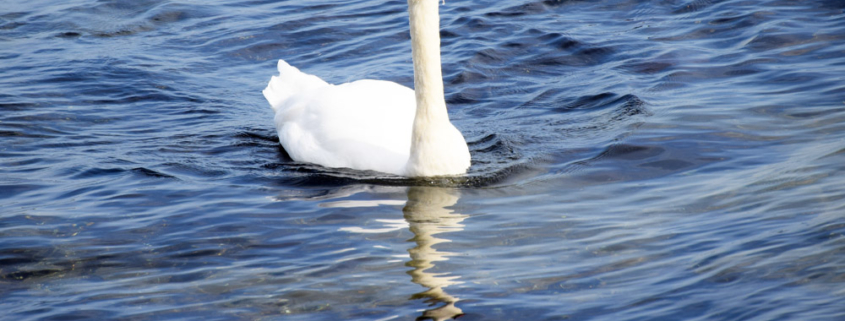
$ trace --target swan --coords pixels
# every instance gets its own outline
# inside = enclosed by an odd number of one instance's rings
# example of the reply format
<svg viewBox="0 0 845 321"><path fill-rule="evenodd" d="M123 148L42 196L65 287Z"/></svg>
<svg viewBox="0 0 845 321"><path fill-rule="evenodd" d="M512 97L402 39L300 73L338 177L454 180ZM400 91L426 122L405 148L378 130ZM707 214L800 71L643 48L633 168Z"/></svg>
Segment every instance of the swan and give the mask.
<svg viewBox="0 0 845 321"><path fill-rule="evenodd" d="M445 101L441 67L439 24L439 0L408 0L415 90L389 81L365 79L339 85L332 85L315 76L303 72L280 59L278 63L279 76L273 76L263 93L275 113L274 121L281 144L294 161L318 164L327 167L375 171L410 177L452 176L465 174L472 163L469 150L462 133L450 122Z"/></svg>

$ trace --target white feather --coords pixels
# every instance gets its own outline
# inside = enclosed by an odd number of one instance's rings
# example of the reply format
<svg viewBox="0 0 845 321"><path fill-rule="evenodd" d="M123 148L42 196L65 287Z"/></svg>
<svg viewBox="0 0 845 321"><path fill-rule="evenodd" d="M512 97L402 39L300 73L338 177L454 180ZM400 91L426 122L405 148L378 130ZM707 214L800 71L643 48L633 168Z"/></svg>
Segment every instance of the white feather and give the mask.
<svg viewBox="0 0 845 321"><path fill-rule="evenodd" d="M315 76L304 73L282 60L278 62L279 75L273 77L263 92L275 113L274 119L280 142L294 160L318 164L330 167L377 171L406 176L432 176L464 174L470 165L470 154L463 136L449 121L444 98L440 59L439 22L437 0L408 0L411 26L416 91L393 82L377 80L362 80L339 85L329 84Z"/></svg>

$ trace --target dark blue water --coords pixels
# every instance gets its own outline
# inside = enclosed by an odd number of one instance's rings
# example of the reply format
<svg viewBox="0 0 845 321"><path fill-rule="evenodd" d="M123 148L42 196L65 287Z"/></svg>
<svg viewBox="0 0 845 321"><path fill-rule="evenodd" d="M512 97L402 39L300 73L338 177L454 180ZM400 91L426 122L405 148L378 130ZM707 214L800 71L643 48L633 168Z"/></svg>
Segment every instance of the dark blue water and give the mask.
<svg viewBox="0 0 845 321"><path fill-rule="evenodd" d="M334 84L369 77L413 85L405 1L271 1L255 0L181 1L31 0L0 3L0 307L2 320L443 320L460 315L466 320L845 320L845 39L845 2L829 0L666 1L449 0L442 8L443 67L451 118L468 140L475 163L464 179L416 181L292 162L276 141L271 110L260 94L281 58Z"/></svg>

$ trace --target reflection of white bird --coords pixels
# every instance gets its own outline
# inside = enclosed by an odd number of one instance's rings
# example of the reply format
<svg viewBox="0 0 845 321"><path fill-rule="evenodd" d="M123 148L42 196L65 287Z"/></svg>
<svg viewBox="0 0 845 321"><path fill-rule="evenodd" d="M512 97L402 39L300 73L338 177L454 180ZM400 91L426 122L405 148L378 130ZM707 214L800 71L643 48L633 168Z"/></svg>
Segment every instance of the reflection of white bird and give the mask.
<svg viewBox="0 0 845 321"><path fill-rule="evenodd" d="M362 80L335 86L327 83L319 78L302 72L281 60L278 64L279 76L273 76L263 94L275 111L275 123L281 144L294 160L319 164L328 167L343 167L361 170L371 170L413 177L465 174L470 165L470 155L464 136L450 123L445 102L441 69L438 0L408 0L414 69L415 91L392 82L375 80Z"/></svg>
<svg viewBox="0 0 845 321"><path fill-rule="evenodd" d="M429 187L411 187L407 193L408 200L403 208L404 221L385 219L375 220L384 226L379 228L343 227L338 230L353 233L383 233L392 232L407 227L414 235L412 241L416 243L415 247L408 250L411 260L405 264L414 269L407 272L412 277L412 281L429 289L411 296L415 299L425 299L432 304L443 303L441 306L427 310L416 320L445 320L463 315L462 310L454 305L459 299L445 292L444 288L462 283L459 278L448 273L434 273L428 270L434 267L436 262L445 261L454 253L437 251L433 246L451 240L434 237L436 234L462 231L465 226L461 224L468 216L456 213L446 207L455 205L460 197L458 191L453 189ZM340 201L328 203L330 207L351 207L397 205L395 200Z"/></svg>
<svg viewBox="0 0 845 321"><path fill-rule="evenodd" d="M412 277L412 281L430 289L413 296L420 298L427 298L435 302L442 302L446 304L437 308L428 310L419 319L444 320L462 315L462 310L454 305L459 300L444 291L445 287L463 283L457 280L460 276L451 276L447 273L434 273L426 271L435 266L435 262L448 260L453 253L436 251L433 246L440 243L449 242L449 240L437 238L435 234L460 231L465 227L461 223L467 216L455 213L446 208L457 203L459 196L455 190L424 187L412 187L408 192L408 202L403 209L404 214L410 229L415 235L413 239L417 246L408 250L412 260L406 264L415 269L408 272Z"/></svg>

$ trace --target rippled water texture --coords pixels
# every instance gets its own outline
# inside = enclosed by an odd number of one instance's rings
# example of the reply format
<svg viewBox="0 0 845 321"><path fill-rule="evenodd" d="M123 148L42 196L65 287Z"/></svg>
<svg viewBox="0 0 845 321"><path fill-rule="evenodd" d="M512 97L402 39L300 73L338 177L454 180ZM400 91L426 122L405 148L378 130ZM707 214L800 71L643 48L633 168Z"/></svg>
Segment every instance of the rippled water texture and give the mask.
<svg viewBox="0 0 845 321"><path fill-rule="evenodd" d="M831 0L711 0L678 1L448 0L442 8L443 67L451 118L469 141L474 163L466 179L418 181L292 162L277 142L270 108L260 94L280 58L336 84L368 77L413 85L405 1L297 1L33 0L1 2L0 11L0 317L5 320L444 320L459 315L472 320L845 320L845 3Z"/></svg>

